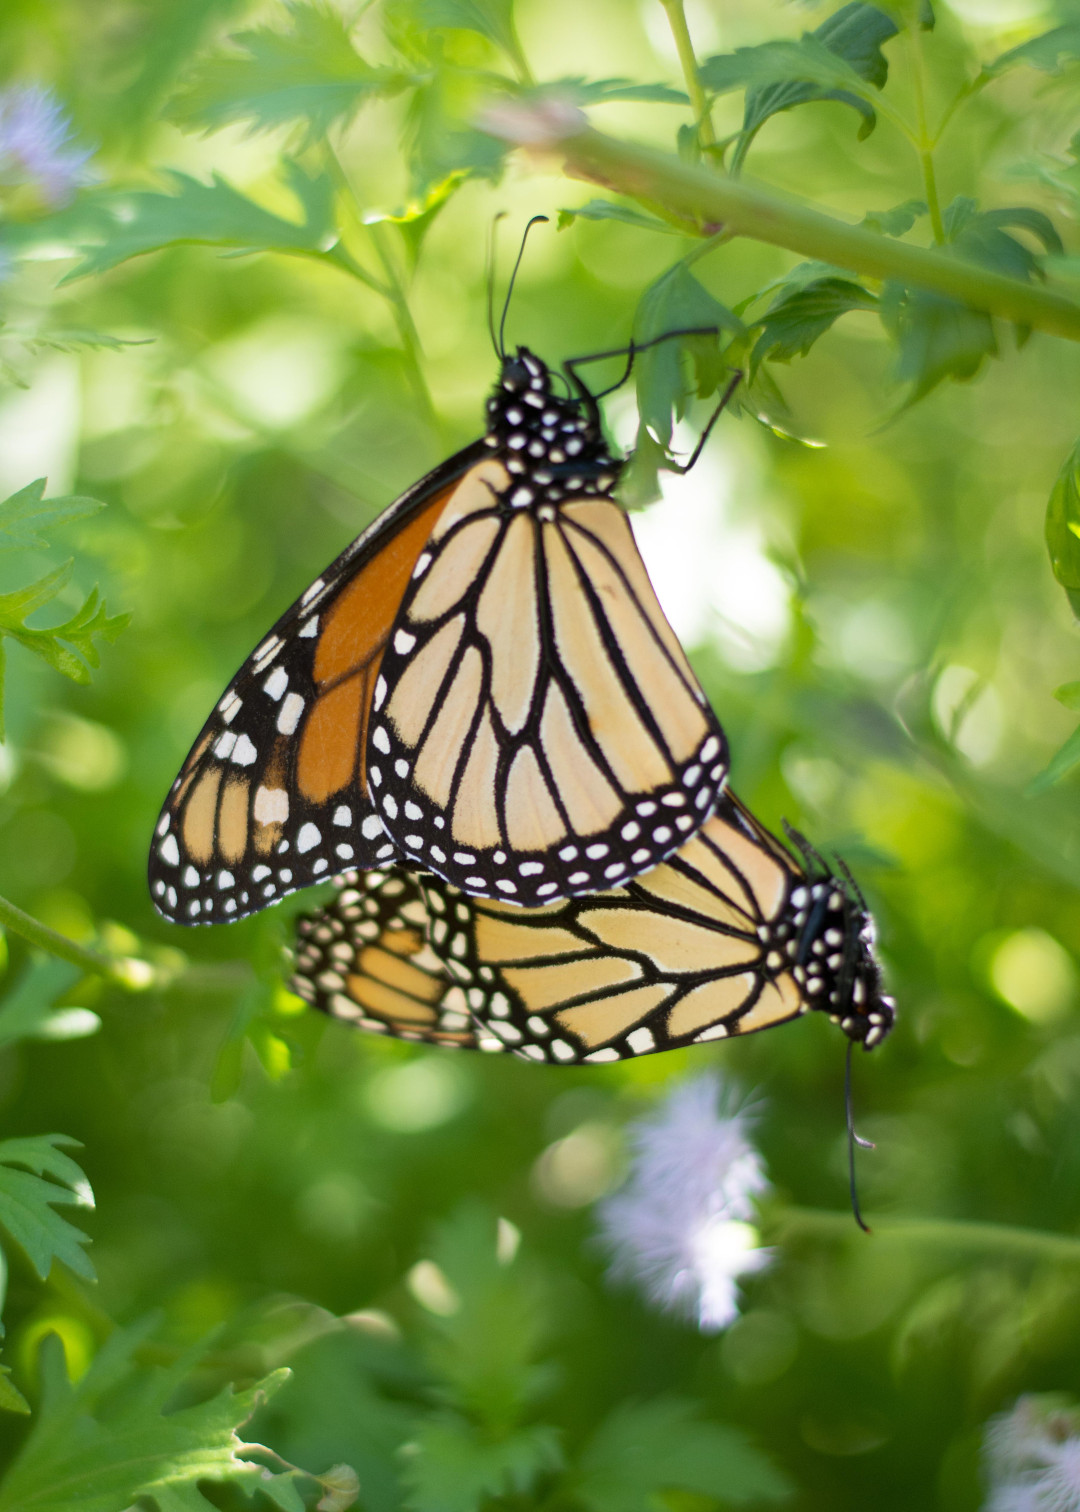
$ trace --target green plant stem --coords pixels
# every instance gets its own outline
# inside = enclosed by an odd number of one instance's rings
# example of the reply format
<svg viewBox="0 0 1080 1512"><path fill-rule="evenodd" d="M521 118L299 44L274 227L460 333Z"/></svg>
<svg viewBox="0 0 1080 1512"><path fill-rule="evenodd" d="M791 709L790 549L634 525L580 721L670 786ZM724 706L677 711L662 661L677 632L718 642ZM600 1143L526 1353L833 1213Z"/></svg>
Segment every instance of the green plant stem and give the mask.
<svg viewBox="0 0 1080 1512"><path fill-rule="evenodd" d="M709 103L700 79L696 57L685 14L683 0L661 0L671 27L698 131L700 145L705 148L715 145L716 139Z"/></svg>
<svg viewBox="0 0 1080 1512"><path fill-rule="evenodd" d="M927 123L925 66L921 42L921 25L917 18L909 21L908 32L916 110L918 152L932 231L936 244L943 245L946 240L940 205L933 159L933 142L930 136Z"/></svg>
<svg viewBox="0 0 1080 1512"><path fill-rule="evenodd" d="M989 1253L1007 1254L1080 1263L1080 1238L1039 1230L998 1224L955 1220L891 1217L867 1218L873 1237L885 1240ZM783 1240L795 1237L858 1237L851 1213L795 1208L777 1212L763 1224L768 1236Z"/></svg>
<svg viewBox="0 0 1080 1512"><path fill-rule="evenodd" d="M385 243L384 227L376 222L366 227L387 280L389 300L407 364L411 385L424 413L424 418L438 436L440 428L436 409L423 371L421 342L409 308L405 292Z"/></svg>
<svg viewBox="0 0 1080 1512"><path fill-rule="evenodd" d="M0 896L0 925L17 934L31 944L92 974L103 976L113 982L130 990L135 987L149 985L149 980L137 980L145 973L133 971L132 967L146 967L146 972L151 971L147 963L121 958L111 958L80 945L43 924L4 898Z"/></svg>
<svg viewBox="0 0 1080 1512"><path fill-rule="evenodd" d="M937 291L995 316L1080 342L1080 304L1038 286L1025 283L937 249L924 248L845 223L776 190L716 174L646 146L622 141L586 128L542 149L549 162L553 146L563 154L566 173L636 199L657 202L677 214L693 217L705 233L713 236L721 228L877 279L891 279Z"/></svg>

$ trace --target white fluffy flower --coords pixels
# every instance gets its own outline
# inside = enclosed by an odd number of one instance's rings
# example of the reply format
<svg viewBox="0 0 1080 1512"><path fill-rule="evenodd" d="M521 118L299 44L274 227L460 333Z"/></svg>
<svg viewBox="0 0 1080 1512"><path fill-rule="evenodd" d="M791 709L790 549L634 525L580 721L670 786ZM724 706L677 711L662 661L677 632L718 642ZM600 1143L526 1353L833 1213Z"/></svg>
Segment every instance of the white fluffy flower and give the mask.
<svg viewBox="0 0 1080 1512"><path fill-rule="evenodd" d="M991 1490L984 1512L1080 1512L1080 1412L1058 1396L1021 1396L1011 1411L990 1420L985 1433L985 1459Z"/></svg>
<svg viewBox="0 0 1080 1512"><path fill-rule="evenodd" d="M49 208L65 203L79 185L89 181L86 165L90 152L69 146L71 131L69 118L50 91L35 85L9 87L0 91L0 189L29 191Z"/></svg>
<svg viewBox="0 0 1080 1512"><path fill-rule="evenodd" d="M630 1174L623 1187L599 1206L602 1239L613 1253L612 1276L633 1281L661 1308L695 1318L702 1331L721 1331L737 1317L737 1280L768 1265L771 1253L757 1246L757 1232L752 1226L754 1199L768 1188L762 1157L748 1138L753 1116L740 1102L735 1088L707 1072L677 1086L657 1111L636 1121L630 1132L632 1155Z"/></svg>

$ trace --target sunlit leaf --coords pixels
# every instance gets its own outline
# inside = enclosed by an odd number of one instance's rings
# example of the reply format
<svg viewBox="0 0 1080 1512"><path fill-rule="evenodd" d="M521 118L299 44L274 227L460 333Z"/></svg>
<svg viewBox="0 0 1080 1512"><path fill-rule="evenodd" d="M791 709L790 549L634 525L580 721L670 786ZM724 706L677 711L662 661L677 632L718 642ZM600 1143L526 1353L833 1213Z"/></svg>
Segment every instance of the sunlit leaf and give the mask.
<svg viewBox="0 0 1080 1512"><path fill-rule="evenodd" d="M79 1148L79 1141L63 1135L55 1134L0 1141L0 1228L22 1248L41 1280L47 1279L54 1260L60 1260L79 1276L93 1281L94 1269L82 1246L90 1242L87 1236L53 1211L54 1206L72 1205L92 1209L94 1199L85 1175L61 1147Z"/></svg>
<svg viewBox="0 0 1080 1512"><path fill-rule="evenodd" d="M917 199L909 199L889 210L867 213L860 223L863 228L894 237L904 236L914 225L916 220L927 213L927 207L924 201Z"/></svg>
<svg viewBox="0 0 1080 1512"><path fill-rule="evenodd" d="M293 2L287 6L288 30L261 27L232 36L233 52L204 61L170 103L169 114L183 126L214 130L237 121L247 121L252 131L270 130L297 121L304 123L307 142L318 140L334 125L349 120L368 99L390 96L407 86L412 77L400 70L374 66L363 59L353 46L350 31L339 11L327 4Z"/></svg>
<svg viewBox="0 0 1080 1512"><path fill-rule="evenodd" d="M1080 726L1067 739L1040 773L1030 781L1025 789L1025 796L1036 797L1059 783L1080 765Z"/></svg>
<svg viewBox="0 0 1080 1512"><path fill-rule="evenodd" d="M87 496L71 496L45 497L46 478L39 478L0 503L0 551L28 548L44 548L47 544L42 533L78 519L86 518L105 507L103 502Z"/></svg>
<svg viewBox="0 0 1080 1512"><path fill-rule="evenodd" d="M71 1009L54 1007L57 998L78 980L80 973L77 967L53 957L40 957L32 960L16 984L0 1002L0 1047L27 1039L51 1040L62 1037L65 1025L79 1027L71 1019ZM75 1010L86 1016L81 1021L83 1034L94 1033L100 1026L100 1019L84 1010ZM68 1037L83 1037L77 1033Z"/></svg>
<svg viewBox="0 0 1080 1512"><path fill-rule="evenodd" d="M542 1477L560 1469L562 1460L556 1429L543 1425L519 1429L505 1437L491 1438L463 1419L446 1413L425 1424L408 1447L402 1475L407 1489L406 1505L416 1512L470 1512L494 1497L527 1497Z"/></svg>
<svg viewBox="0 0 1080 1512"><path fill-rule="evenodd" d="M1076 611L1080 602L1080 443L1078 441L1061 468L1048 500L1045 527L1047 545L1054 576L1065 589Z"/></svg>
<svg viewBox="0 0 1080 1512"><path fill-rule="evenodd" d="M563 230L577 218L596 221L613 220L642 229L673 234L682 234L677 227L633 205L607 200L591 200L581 207L563 208L559 212L558 227Z"/></svg>
<svg viewBox="0 0 1080 1512"><path fill-rule="evenodd" d="M853 281L836 277L817 280L777 297L763 318L761 333L751 353L752 372L765 359L786 362L796 355L806 355L812 346L843 314L856 309L873 309L878 305L877 297Z"/></svg>
<svg viewBox="0 0 1080 1512"><path fill-rule="evenodd" d="M188 1355L171 1369L137 1369L132 1357L149 1332L148 1324L114 1332L76 1385L68 1381L62 1344L56 1334L47 1335L41 1346L42 1402L31 1432L0 1486L0 1510L10 1512L32 1506L38 1512L118 1512L138 1501L162 1512L209 1512L215 1504L202 1494L201 1483L234 1486L250 1495L258 1490L284 1512L305 1512L298 1484L302 1471L271 1472L257 1457L261 1446L245 1443L238 1431L260 1406L283 1385L290 1372L281 1369L241 1392L228 1387L198 1405L165 1411L195 1361Z"/></svg>
<svg viewBox="0 0 1080 1512"><path fill-rule="evenodd" d="M507 145L473 125L485 93L483 81L470 71L442 68L429 85L415 91L409 105L406 127L406 139L414 195L423 199L453 178L459 183L470 177L493 179L499 177L508 149Z"/></svg>
<svg viewBox="0 0 1080 1512"><path fill-rule="evenodd" d="M627 102L689 104L688 96L682 91L665 84L638 84L623 78L610 78L591 80L578 76L570 76L553 80L544 86L545 94L557 92L572 103L582 106L618 101Z"/></svg>
<svg viewBox="0 0 1080 1512"><path fill-rule="evenodd" d="M428 27L470 30L484 36L514 59L521 54L515 31L513 16L513 0L413 0L412 8L420 22Z"/></svg>
<svg viewBox="0 0 1080 1512"><path fill-rule="evenodd" d="M699 1419L689 1404L676 1400L660 1400L620 1406L600 1428L582 1456L576 1496L591 1512L656 1512L664 1491L686 1491L734 1505L787 1500L794 1490L787 1478L736 1428Z"/></svg>
<svg viewBox="0 0 1080 1512"><path fill-rule="evenodd" d="M12 1412L23 1415L28 1415L32 1412L30 1405L11 1379L11 1367L0 1363L0 1411Z"/></svg>
<svg viewBox="0 0 1080 1512"><path fill-rule="evenodd" d="M1074 21L1054 28L1005 52L985 67L984 72L995 77L1021 64L1028 64L1044 72L1057 73L1066 65L1080 60L1080 22Z"/></svg>
<svg viewBox="0 0 1080 1512"><path fill-rule="evenodd" d="M207 184L176 171L169 175L177 192L138 191L117 195L100 207L108 222L107 231L96 244L82 243L83 259L65 281L108 270L133 257L185 242L256 251L308 252L324 250L337 239L333 215L334 188L328 176L310 176L295 164L287 163L288 184L301 204L305 218L298 223L269 212L242 194L217 175Z"/></svg>
<svg viewBox="0 0 1080 1512"><path fill-rule="evenodd" d="M859 135L864 138L875 126L874 93L887 82L888 65L881 46L898 32L895 21L877 7L854 0L798 41L771 42L706 59L700 70L704 88L717 95L741 88L746 90L743 126L731 163L737 171L759 129L772 115L810 101L833 100L848 104L862 116Z"/></svg>

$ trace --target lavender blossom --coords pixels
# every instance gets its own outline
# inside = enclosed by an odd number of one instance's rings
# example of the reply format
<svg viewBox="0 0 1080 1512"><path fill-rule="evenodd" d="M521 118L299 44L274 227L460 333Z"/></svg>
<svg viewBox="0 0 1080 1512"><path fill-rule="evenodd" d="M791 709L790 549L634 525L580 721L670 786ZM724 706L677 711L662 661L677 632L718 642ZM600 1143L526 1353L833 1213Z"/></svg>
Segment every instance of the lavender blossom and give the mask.
<svg viewBox="0 0 1080 1512"><path fill-rule="evenodd" d="M770 1252L757 1246L753 1200L769 1187L762 1158L748 1138L753 1115L740 1103L736 1088L707 1072L676 1086L659 1110L638 1120L630 1130L632 1157L629 1177L621 1189L598 1206L602 1239L613 1253L612 1276L635 1282L658 1308L695 1318L702 1332L724 1330L737 1316L737 1278L760 1270L770 1263Z"/></svg>
<svg viewBox="0 0 1080 1512"><path fill-rule="evenodd" d="M54 208L68 202L77 187L90 180L86 165L91 152L69 146L71 127L69 117L49 90L35 84L0 89L0 199L13 191L30 194L47 208Z"/></svg>
<svg viewBox="0 0 1080 1512"><path fill-rule="evenodd" d="M987 1426L984 1443L986 1467L991 1488L984 1512L1080 1512L1080 1411L1059 1396L1022 1396L1011 1410L992 1419Z"/></svg>

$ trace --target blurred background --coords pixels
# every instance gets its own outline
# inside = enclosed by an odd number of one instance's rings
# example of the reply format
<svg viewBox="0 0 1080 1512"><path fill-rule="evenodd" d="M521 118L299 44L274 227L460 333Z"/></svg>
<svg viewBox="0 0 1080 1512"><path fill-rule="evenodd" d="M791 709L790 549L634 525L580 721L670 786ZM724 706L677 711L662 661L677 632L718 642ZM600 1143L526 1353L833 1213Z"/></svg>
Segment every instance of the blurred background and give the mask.
<svg viewBox="0 0 1080 1512"><path fill-rule="evenodd" d="M407 1048L316 1021L280 984L289 922L311 895L233 927L182 932L155 917L145 888L145 855L158 806L219 691L271 622L342 547L424 469L476 436L495 367L484 320L485 249L493 213L506 210L503 263L528 216L584 203L588 189L512 159L501 181L469 178L433 220L413 269L409 234L391 220L416 190L398 141L424 124L403 95L376 100L333 136L357 208L343 233L361 267L408 285L412 356L388 302L331 259L178 244L81 278L62 210L5 265L0 290L0 498L45 475L49 494L88 493L108 508L54 532L53 546L0 557L3 591L76 556L70 613L95 583L132 620L85 687L11 646L0 767L0 891L58 931L166 962L174 984L137 996L79 983L65 999L101 1016L94 1036L0 1050L0 1121L6 1134L74 1135L95 1193L92 1288L57 1267L44 1287L12 1252L5 1357L33 1402L36 1343L54 1328L77 1374L112 1326L160 1308L166 1352L223 1325L219 1379L248 1379L252 1360L290 1363L295 1378L249 1432L308 1469L354 1464L369 1512L441 1505L408 1486L399 1453L440 1370L423 1343L440 1307L415 1272L464 1203L513 1224L538 1290L506 1323L524 1356L550 1367L523 1412L580 1448L624 1404L673 1395L704 1420L739 1428L778 1472L759 1497L804 1509L978 1508L981 1426L1023 1391L1080 1393L1080 1267L1001 1245L862 1236L853 1225L792 1237L745 1287L740 1319L713 1338L606 1283L590 1206L621 1180L625 1123L691 1070L714 1065L756 1095L774 1208L846 1209L842 1040L828 1021L611 1068L566 1070ZM874 909L899 1025L885 1047L855 1064L858 1126L878 1147L858 1162L867 1212L1080 1233L1080 808L1073 780L1025 794L1076 724L1053 690L1080 678L1080 640L1042 539L1045 502L1079 429L1080 350L1062 339L998 330L1002 359L909 405L894 350L869 310L845 316L809 353L772 370L787 405L784 425L725 416L697 468L634 518L649 570L731 740L734 788L773 829L785 818L849 862ZM48 85L71 117L71 141L88 152L88 187L176 191L167 170L227 184L278 217L298 219L282 156L321 151L296 128L189 130L166 103L230 31L288 24L282 6L225 0L7 0L0 13L4 81ZM624 223L553 220L530 240L507 330L551 361L625 342L641 295L692 244ZM938 153L943 196L1041 207L1076 252L1069 201L1030 170L1077 131L1075 77L1023 69L983 91ZM844 106L818 103L769 121L752 150L751 172L850 217L922 194L917 161L887 119L862 143ZM538 79L578 72L682 85L665 11L658 0L520 0L520 43ZM935 111L981 61L1070 16L1030 0L950 0L924 50ZM699 56L812 29L830 7L697 0L686 9ZM738 240L694 264L704 287L732 308L785 273L794 256ZM598 126L670 146L687 113L679 104L613 103L595 113ZM371 7L358 18L358 42L379 62L400 7ZM492 67L489 44L460 30L444 44L455 69ZM715 1484L661 1492L670 1512L728 1505ZM610 429L627 446L635 434L632 394L610 399ZM294 1324L361 1312L361 1322L297 1343ZM899 103L911 94L911 64L901 40L887 48ZM740 97L717 105L720 133L739 128ZM703 404L677 434L685 450L709 411ZM25 1430L10 1414L0 1424L8 1454ZM12 935L9 984L27 958Z"/></svg>

